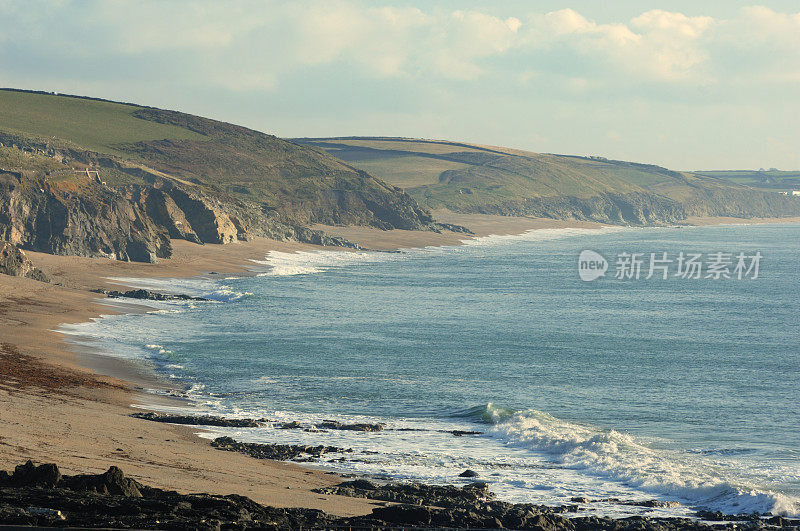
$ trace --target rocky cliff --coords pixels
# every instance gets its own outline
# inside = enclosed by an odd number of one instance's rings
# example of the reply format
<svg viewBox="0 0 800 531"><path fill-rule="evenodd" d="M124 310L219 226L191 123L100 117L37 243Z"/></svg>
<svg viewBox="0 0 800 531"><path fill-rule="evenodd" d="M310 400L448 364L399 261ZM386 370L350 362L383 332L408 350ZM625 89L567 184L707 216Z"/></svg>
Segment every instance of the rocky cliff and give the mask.
<svg viewBox="0 0 800 531"><path fill-rule="evenodd" d="M800 216L800 199L742 185L707 174L675 171L655 165L601 158L536 153L499 147L455 142L402 138L364 137L295 139L300 143L326 150L353 165L369 171L397 185L401 186L421 204L434 209L443 208L458 212L574 219L637 225L678 223L690 216L772 217Z"/></svg>
<svg viewBox="0 0 800 531"><path fill-rule="evenodd" d="M150 261L171 256L170 237L201 243L228 244L258 236L328 245L354 246L344 239L331 237L309 228L311 224L364 225L385 229L439 230L448 228L434 223L430 214L402 191L323 152L242 127L172 111L44 94L0 90L0 98L11 99L18 112L0 123L0 238L26 249L83 256L105 256L121 260ZM89 130L80 112L88 110L106 119ZM52 119L44 122L32 118L46 104Z"/></svg>

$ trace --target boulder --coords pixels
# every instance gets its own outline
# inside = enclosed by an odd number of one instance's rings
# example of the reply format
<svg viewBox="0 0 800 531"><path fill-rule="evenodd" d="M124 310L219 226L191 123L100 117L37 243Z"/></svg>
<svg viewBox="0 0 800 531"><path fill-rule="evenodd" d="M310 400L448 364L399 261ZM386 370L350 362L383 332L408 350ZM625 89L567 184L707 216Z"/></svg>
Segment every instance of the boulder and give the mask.
<svg viewBox="0 0 800 531"><path fill-rule="evenodd" d="M115 466L111 466L105 473L98 475L78 475L65 479L65 483L69 489L77 491L86 491L101 494L122 496L136 498L142 498L141 488L143 486L131 478L126 478L121 470Z"/></svg>
<svg viewBox="0 0 800 531"><path fill-rule="evenodd" d="M49 464L35 465L30 459L24 464L16 466L14 472L11 476L9 482L13 485L18 487L22 486L54 488L58 484L61 479L61 474L56 465L51 463Z"/></svg>
<svg viewBox="0 0 800 531"><path fill-rule="evenodd" d="M395 505L393 506L373 508L372 516L379 520L395 524L413 526L421 526L429 524L431 519L431 510L425 507L410 505Z"/></svg>
<svg viewBox="0 0 800 531"><path fill-rule="evenodd" d="M8 242L2 241L0 244L0 273L12 276L20 276L43 282L49 282L48 278L40 269L36 268L30 260L26 257L25 253L16 246Z"/></svg>

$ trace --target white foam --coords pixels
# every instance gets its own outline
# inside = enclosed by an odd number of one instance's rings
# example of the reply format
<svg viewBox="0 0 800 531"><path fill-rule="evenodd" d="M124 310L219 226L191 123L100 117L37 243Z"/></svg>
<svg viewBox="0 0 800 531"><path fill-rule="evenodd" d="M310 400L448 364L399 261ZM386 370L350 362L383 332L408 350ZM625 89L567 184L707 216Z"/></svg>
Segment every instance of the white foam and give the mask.
<svg viewBox="0 0 800 531"><path fill-rule="evenodd" d="M544 241L554 240L578 236L599 235L617 232L631 229L627 227L615 226L603 226L596 228L553 228L531 229L521 234L491 235L462 240L462 244L470 246L484 246L505 245L510 243Z"/></svg>
<svg viewBox="0 0 800 531"><path fill-rule="evenodd" d="M318 273L324 272L333 268L366 263L371 263L398 258L398 253L367 252L361 251L309 251L291 252L270 251L264 260L252 260L258 264L268 266L268 270L259 274L258 276L289 276Z"/></svg>
<svg viewBox="0 0 800 531"><path fill-rule="evenodd" d="M255 263L269 268L257 276L290 276L320 273L337 268L354 265L424 258L465 249L460 245L455 246L432 246L416 248L405 248L395 252L363 251L307 251L291 252L269 251L264 260L251 260ZM598 235L624 230L626 227L602 227L598 228L567 228L533 229L521 234L501 235L493 235L461 240L462 246L487 246L506 245L519 242L546 241L577 236Z"/></svg>
<svg viewBox="0 0 800 531"><path fill-rule="evenodd" d="M201 297L217 302L230 302L239 300L253 294L246 292L239 292L232 290L230 286L220 283L214 279L200 278L177 279L171 278L164 279L156 278L111 277L107 280L128 287L145 289L163 293L178 294L184 294L196 297ZM197 301L170 301L170 302L189 306L194 305ZM149 304L153 301L143 300L142 304Z"/></svg>
<svg viewBox="0 0 800 531"><path fill-rule="evenodd" d="M654 449L631 435L612 430L605 431L564 421L539 411L528 410L513 414L491 428L490 433L510 444L550 455L561 465L606 479L610 479L656 495L678 498L686 504L705 507L728 514L759 512L795 516L800 512L800 500L740 483L734 472L701 457L693 458L682 452Z"/></svg>

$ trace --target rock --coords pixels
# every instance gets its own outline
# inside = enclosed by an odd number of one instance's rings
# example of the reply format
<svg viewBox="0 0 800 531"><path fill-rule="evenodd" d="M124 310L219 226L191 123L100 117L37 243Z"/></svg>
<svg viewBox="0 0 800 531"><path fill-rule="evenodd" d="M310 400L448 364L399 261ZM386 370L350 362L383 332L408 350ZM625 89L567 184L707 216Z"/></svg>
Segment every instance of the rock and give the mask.
<svg viewBox="0 0 800 531"><path fill-rule="evenodd" d="M697 511L696 515L699 519L709 521L722 521L726 519L726 515L719 511L713 511L701 510Z"/></svg>
<svg viewBox="0 0 800 531"><path fill-rule="evenodd" d="M383 424L375 424L363 423L345 424L338 421L330 420L324 420L318 427L324 429L326 429L356 431L373 432L381 431L385 428Z"/></svg>
<svg viewBox="0 0 800 531"><path fill-rule="evenodd" d="M573 497L569 500L572 502L586 504L584 503L589 503L589 499L585 497Z"/></svg>
<svg viewBox="0 0 800 531"><path fill-rule="evenodd" d="M117 466L111 466L105 473L98 475L83 475L73 476L64 480L64 484L69 488L76 491L84 491L97 493L137 498L143 497L140 490L143 486L134 480L125 477L122 471Z"/></svg>
<svg viewBox="0 0 800 531"><path fill-rule="evenodd" d="M476 483L466 487L392 484L379 486L362 479L340 484L350 495L395 496L395 505L376 507L369 516L337 517L312 509L267 507L239 495L185 494L144 486L126 477L116 466L98 475L64 476L52 486L57 468L54 464L35 466L31 462L18 466L13 475L0 475L10 481L11 477L47 479L39 485L12 485L6 482L0 489L0 526L136 529L287 529L382 529L402 527L477 529L491 528L584 531L710 531L734 528L747 531L767 529L796 529L800 520L781 517L763 519L756 515L731 516L718 513L702 513L716 520L737 521L735 525L711 525L685 518L652 518L639 516L619 519L594 516L565 517L563 508L524 504L514 504L493 500L484 483Z"/></svg>
<svg viewBox="0 0 800 531"><path fill-rule="evenodd" d="M392 506L375 508L372 513L373 517L385 522L402 525L417 526L424 526L429 524L431 520L431 510L425 507L406 505L396 505Z"/></svg>
<svg viewBox="0 0 800 531"><path fill-rule="evenodd" d="M459 474L459 477L466 478L471 478L478 477L478 473L469 469L468 469L463 471L463 472Z"/></svg>
<svg viewBox="0 0 800 531"><path fill-rule="evenodd" d="M49 282L48 277L39 269L34 266L30 260L26 257L25 253L16 246L8 242L0 241L0 273L12 276L20 276L43 282Z"/></svg>
<svg viewBox="0 0 800 531"><path fill-rule="evenodd" d="M325 453L352 452L352 449L346 450L342 448L327 446L288 445L272 444L248 443L239 442L228 436L216 438L211 444L215 448L222 450L243 453L252 457L260 459L287 460L298 460L309 461L318 458Z"/></svg>
<svg viewBox="0 0 800 531"><path fill-rule="evenodd" d="M489 490L485 482L476 482L460 487L449 485L441 486L412 483L408 484L392 483L381 485L376 485L371 482L360 479L359 480L343 482L338 485L316 490L320 493L359 497L391 502L415 505L428 505L442 507L471 507L492 501L494 496Z"/></svg>
<svg viewBox="0 0 800 531"><path fill-rule="evenodd" d="M477 431L452 430L454 431L449 432L453 434L453 435L458 437L468 435L480 435L484 433L485 432Z"/></svg>
<svg viewBox="0 0 800 531"><path fill-rule="evenodd" d="M673 508L681 506L679 502L670 500L666 501L656 500L647 500L643 501L638 501L625 503L628 505L653 508Z"/></svg>
<svg viewBox="0 0 800 531"><path fill-rule="evenodd" d="M170 301L177 300L209 301L209 299L201 297L195 297L184 294L163 294L143 289L135 289L122 292L113 290L93 289L92 292L104 294L111 298L116 298L120 297L144 300Z"/></svg>
<svg viewBox="0 0 800 531"><path fill-rule="evenodd" d="M153 262L171 255L168 231L151 220L139 205L135 204L122 193L92 181L79 188L67 182L31 179L0 171L0 239L27 249L57 254L104 257L129 261Z"/></svg>
<svg viewBox="0 0 800 531"><path fill-rule="evenodd" d="M151 421L187 425L199 425L223 427L257 427L260 425L258 421L251 419L231 419L215 416L204 416L184 415L161 413L151 412L131 413L132 417L138 418Z"/></svg>
<svg viewBox="0 0 800 531"><path fill-rule="evenodd" d="M61 474L55 464L50 464L34 465L33 461L28 460L25 464L17 466L13 474L10 478L9 483L15 486L48 487L55 487L61 479Z"/></svg>
<svg viewBox="0 0 800 531"><path fill-rule="evenodd" d="M348 482L349 485L355 489L370 490L374 490L378 487L376 484L368 480L364 479L358 479Z"/></svg>

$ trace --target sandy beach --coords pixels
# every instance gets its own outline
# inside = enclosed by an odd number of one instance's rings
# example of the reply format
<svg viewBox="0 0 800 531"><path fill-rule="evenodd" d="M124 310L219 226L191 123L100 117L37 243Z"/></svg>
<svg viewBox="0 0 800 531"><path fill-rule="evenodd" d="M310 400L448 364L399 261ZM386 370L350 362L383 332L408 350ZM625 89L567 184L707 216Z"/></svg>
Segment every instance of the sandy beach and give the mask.
<svg viewBox="0 0 800 531"><path fill-rule="evenodd" d="M343 516L368 514L377 503L365 499L316 494L311 489L337 484L340 477L291 463L257 460L240 454L218 451L196 436L196 429L130 418L133 404L153 403L155 396L142 394L139 387L156 385L148 375L118 362L76 353L55 330L60 324L82 322L117 310L91 289L119 289L107 277L187 277L214 272L220 274L241 273L272 249L285 252L325 248L295 243L260 239L227 245L200 245L173 240L174 256L157 264L129 263L96 258L67 257L28 252L27 256L53 280L50 284L0 274L0 426L0 469L8 470L25 461L54 462L66 473L98 473L115 464L143 484L185 492L204 492L245 495L262 504L280 507L308 507ZM328 233L345 237L366 248L383 250L434 245L454 245L468 237L464 234L377 230L359 227L324 227ZM436 219L469 227L478 236L519 233L539 228L596 227L600 224L497 216L468 216L439 212ZM800 219L741 220L706 218L688 221L694 224L777 222L800 222Z"/></svg>
<svg viewBox="0 0 800 531"><path fill-rule="evenodd" d="M272 250L287 252L325 248L306 244L259 239L227 245L199 245L180 240L173 240L173 258L150 264L27 252L28 257L52 279L50 285L19 277L0 276L0 420L0 469L10 469L27 460L58 463L65 473L98 473L114 464L144 484L186 492L237 493L271 506L316 508L332 514L345 516L369 513L376 503L363 499L315 494L311 489L337 484L341 478L292 463L257 460L238 454L212 449L193 429L130 418L132 404L153 403L161 399L138 389L163 385L138 368L115 359L74 351L55 330L62 324L82 322L121 310L91 289L120 289L107 277L189 277L206 273L241 274ZM461 234L328 227L330 233L345 236L367 248L380 249L456 244L470 236ZM470 227L476 235L520 233L533 228L572 226L565 222L488 216L473 218ZM464 217L454 216L452 223L471 221ZM128 311L136 311L136 305L128 305Z"/></svg>

